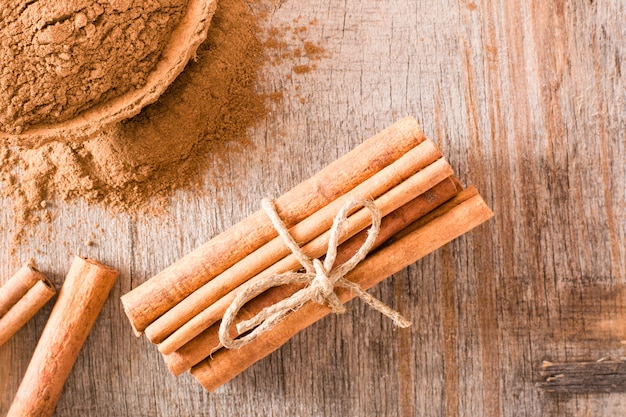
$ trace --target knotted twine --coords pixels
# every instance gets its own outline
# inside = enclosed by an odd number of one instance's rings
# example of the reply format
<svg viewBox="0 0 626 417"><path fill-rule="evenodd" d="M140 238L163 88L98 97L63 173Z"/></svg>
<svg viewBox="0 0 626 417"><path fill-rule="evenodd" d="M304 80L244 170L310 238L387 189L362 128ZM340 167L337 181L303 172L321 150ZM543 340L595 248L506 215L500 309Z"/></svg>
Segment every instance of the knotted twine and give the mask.
<svg viewBox="0 0 626 417"><path fill-rule="evenodd" d="M223 316L219 331L219 338L223 346L230 349L239 348L251 342L264 332L271 329L289 313L298 309L309 301L328 306L334 314L345 313L345 308L334 291L335 287L347 288L367 304L392 320L397 327L407 328L411 323L397 312L376 298L361 289L359 285L345 278L345 275L355 268L367 255L375 242L380 230L381 220L381 212L371 200L349 200L338 212L331 227L327 253L323 263L318 259L312 259L304 253L289 232L287 227L279 216L272 200L263 199L261 204L279 235L304 268L305 272L291 271L271 276L248 285L239 292ZM371 212L372 223L365 241L356 253L345 263L333 269L344 224L350 211L358 207L365 207ZM310 284L283 300L264 309L254 317L236 324L238 333L242 334L254 328L254 330L245 336L234 339L230 335L230 330L240 309L249 301L270 288L286 284L297 284L304 283Z"/></svg>

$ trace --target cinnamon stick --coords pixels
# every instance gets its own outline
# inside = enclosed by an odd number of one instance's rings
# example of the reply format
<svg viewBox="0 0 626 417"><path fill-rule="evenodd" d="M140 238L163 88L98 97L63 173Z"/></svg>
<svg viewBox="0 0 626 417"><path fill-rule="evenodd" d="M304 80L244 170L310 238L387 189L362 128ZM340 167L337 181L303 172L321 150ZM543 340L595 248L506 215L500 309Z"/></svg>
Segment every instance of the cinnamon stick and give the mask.
<svg viewBox="0 0 626 417"><path fill-rule="evenodd" d="M264 212L260 210L193 251L152 278L123 296L122 301L126 313L136 333L140 333L156 319L211 279L278 235ZM313 176L278 198L275 203L279 214L287 226L291 227L370 177L425 140L418 122L409 116L366 141Z"/></svg>
<svg viewBox="0 0 626 417"><path fill-rule="evenodd" d="M379 234L373 249L378 247L395 234L456 195L461 189L457 181L453 178L448 178L396 210L383 217ZM217 322L199 335L171 354L162 355L171 373L177 376L201 361L221 347L218 334L219 322ZM290 296L302 287L300 285L284 285L267 291L245 305L239 313L237 322L251 318L257 314L264 308ZM353 256L366 239L367 231L366 229L339 245L336 264L340 265ZM236 326L232 326L232 337L237 336Z"/></svg>
<svg viewBox="0 0 626 417"><path fill-rule="evenodd" d="M17 271L0 289L0 317L4 316L37 282L42 280L47 281L47 278L32 265L30 264L26 264Z"/></svg>
<svg viewBox="0 0 626 417"><path fill-rule="evenodd" d="M116 271L90 259L75 257L37 346L9 411L7 417L28 416L49 416L53 413L65 382L86 338L100 311L118 275Z"/></svg>
<svg viewBox="0 0 626 417"><path fill-rule="evenodd" d="M271 275L297 269L301 266L295 255L290 254L250 279L246 276L240 277L231 277L231 282L220 282L221 286L215 291L220 298L209 292L205 294L207 299L213 302L213 305L201 299L199 301L206 308L185 323L159 345L159 350L163 353L172 353L206 329L221 317L236 295L240 285L247 281L246 285L250 285ZM440 159L407 179L375 200L376 205L384 216L395 210L429 189L452 174L452 169L445 160ZM362 209L348 218L346 222L340 243L368 227L372 223L368 209ZM302 247L303 252L312 258L316 258L326 253L330 232L326 231Z"/></svg>
<svg viewBox="0 0 626 417"><path fill-rule="evenodd" d="M412 176L419 178L422 192L452 174L452 169L446 161L441 159L441 154L432 141L426 140L381 171L294 226L289 231L297 242L305 245L330 229L334 217L339 209L347 200L376 198L394 187L403 187L410 190L416 196L415 191L420 191L418 187L411 188L412 182L401 183ZM240 285L290 254L282 239L278 237L269 242L202 286L156 320L145 329L146 336L154 343L159 343L220 298ZM406 198L408 194L402 192L399 198ZM403 203L398 200L398 205L390 210L391 211ZM365 218L369 219L367 212L363 211Z"/></svg>
<svg viewBox="0 0 626 417"><path fill-rule="evenodd" d="M0 347L4 344L38 312L56 293L54 286L45 276L31 266L24 266L16 275L23 286L17 285L12 288L23 288L29 285L34 279L35 283L26 292L0 319ZM18 292L11 292L15 294Z"/></svg>
<svg viewBox="0 0 626 417"><path fill-rule="evenodd" d="M461 204L444 205L437 210L437 217L400 239L384 246L369 256L347 275L348 279L359 284L362 288L367 289L459 236L489 219L493 214L475 190L471 188L459 194L455 199L462 200ZM329 307L310 302L298 310L288 315L271 330L261 335L252 342L236 350L222 349L192 368L191 373L207 391L212 391L230 380L257 361L268 355L285 343L294 335L329 313ZM346 302L354 296L351 292L340 288L335 291L341 301Z"/></svg>

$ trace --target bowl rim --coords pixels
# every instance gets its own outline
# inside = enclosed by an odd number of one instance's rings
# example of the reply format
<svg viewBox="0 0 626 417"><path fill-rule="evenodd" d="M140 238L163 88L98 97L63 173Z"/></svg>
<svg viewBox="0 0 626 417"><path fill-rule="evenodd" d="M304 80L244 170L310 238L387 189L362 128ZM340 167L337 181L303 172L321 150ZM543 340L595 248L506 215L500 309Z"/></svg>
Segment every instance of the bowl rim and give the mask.
<svg viewBox="0 0 626 417"><path fill-rule="evenodd" d="M206 39L210 23L217 6L217 0L189 0L183 17L172 33L153 71L149 72L145 85L139 89L133 90L83 111L70 119L62 122L47 124L34 125L17 134L12 134L0 131L0 139L5 140L14 145L37 147L54 140L77 141L82 141L94 136L106 128L118 122L136 115L146 106L156 101L183 70L190 59L196 56L196 52L201 43Z"/></svg>

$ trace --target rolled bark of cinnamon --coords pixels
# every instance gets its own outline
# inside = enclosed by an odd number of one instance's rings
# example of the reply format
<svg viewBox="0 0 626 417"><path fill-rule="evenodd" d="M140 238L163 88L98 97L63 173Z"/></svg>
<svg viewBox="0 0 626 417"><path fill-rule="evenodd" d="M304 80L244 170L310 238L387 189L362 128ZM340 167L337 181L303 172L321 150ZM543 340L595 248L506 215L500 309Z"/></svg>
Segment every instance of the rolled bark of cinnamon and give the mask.
<svg viewBox="0 0 626 417"><path fill-rule="evenodd" d="M289 231L296 241L306 246L316 240L319 254L311 254L316 257L324 253L327 240L328 231L338 210L347 201L353 199L375 199L384 216L453 174L452 167L442 158L437 160L441 155L431 141L425 141L398 160L352 190L334 201L293 227ZM162 342L201 312L228 293L263 271L281 265L281 261L289 257L292 263L297 261L290 252L281 239L277 238L268 243L210 281L183 300L145 329L146 336L154 343ZM352 231L350 227L345 228L347 234L353 234L369 226L370 216L368 210L362 210L361 217L363 221ZM163 353L169 353L183 345L181 344Z"/></svg>
<svg viewBox="0 0 626 417"><path fill-rule="evenodd" d="M386 216L383 217L379 234L373 249L378 247L398 232L447 201L462 190L455 178L448 178L437 185ZM221 347L218 334L219 321L174 352L162 356L171 373L177 376L206 358ZM299 285L284 285L279 287L273 288L255 298L243 307L238 316L237 322L251 318L257 314L264 308L274 304L290 296L302 287ZM346 241L339 246L335 264L340 265L352 257L365 240L367 235L366 229ZM233 338L237 336L236 325L231 328Z"/></svg>
<svg viewBox="0 0 626 417"><path fill-rule="evenodd" d="M25 265L14 275L10 279L0 290L0 312L4 312L0 317L0 347L5 343L22 327L55 295L56 291L54 285L40 272L30 265Z"/></svg>
<svg viewBox="0 0 626 417"><path fill-rule="evenodd" d="M65 381L118 275L118 272L95 261L77 256L74 259L50 316L8 413L7 417L38 416L49 416L53 414Z"/></svg>
<svg viewBox="0 0 626 417"><path fill-rule="evenodd" d="M278 235L263 210L259 210L226 231L212 239L121 298L126 313L136 334L140 333L156 319L213 278ZM369 139L310 178L293 188L274 202L279 214L288 228L293 226L355 187L398 159L411 149L423 142L425 138L415 118L407 117Z"/></svg>
<svg viewBox="0 0 626 417"><path fill-rule="evenodd" d="M38 281L47 281L47 278L31 264L26 264L17 271L0 289L0 317L4 316Z"/></svg>
<svg viewBox="0 0 626 417"><path fill-rule="evenodd" d="M444 204L431 215L432 220L424 223L420 222L420 226L396 241L385 245L369 255L354 269L346 277L350 280L359 284L363 289L367 289L459 236L491 218L493 214L473 187L462 192L449 204ZM323 305L309 302L298 310L288 315L272 329L264 333L242 348L233 350L221 349L191 369L191 373L206 390L212 391L230 380L256 362L276 350L285 343L294 335L329 313L330 309ZM340 300L345 303L355 295L348 290L337 288L336 292Z"/></svg>
<svg viewBox="0 0 626 417"><path fill-rule="evenodd" d="M281 273L301 267L296 255L290 254L251 278L247 274L239 276L230 276L228 280L219 282L219 286L209 288L215 291L203 293L205 297L193 300L206 308L186 322L159 345L159 350L166 354L174 352L213 324L218 319L222 317L227 307L231 303L242 284L249 285L271 275ZM383 216L387 215L428 190L453 174L451 166L444 159L440 159L403 181L398 185L376 199L375 204L380 210ZM362 209L350 216L346 222L340 243L371 225L371 218L368 209ZM326 231L301 247L302 251L312 258L321 257L327 250L330 231ZM335 208L334 215L347 200L340 199L341 206ZM240 261L245 265L249 258ZM281 252L286 247L282 243Z"/></svg>

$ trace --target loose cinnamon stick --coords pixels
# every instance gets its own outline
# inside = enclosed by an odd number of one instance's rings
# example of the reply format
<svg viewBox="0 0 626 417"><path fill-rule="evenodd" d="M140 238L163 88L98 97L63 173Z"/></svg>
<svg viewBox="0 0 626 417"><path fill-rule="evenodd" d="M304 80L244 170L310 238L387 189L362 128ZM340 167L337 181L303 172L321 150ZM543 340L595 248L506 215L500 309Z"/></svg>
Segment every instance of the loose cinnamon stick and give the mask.
<svg viewBox="0 0 626 417"><path fill-rule="evenodd" d="M411 176L415 176L419 179L424 178L424 186L430 180L431 184L424 187L422 192L452 174L452 169L446 161L441 159L441 154L432 141L427 140L409 151L399 159L356 187L327 205L291 228L290 232L296 241L302 244L306 244L330 229L335 215L346 202L353 199L374 199L396 186L410 189L410 183L400 184ZM277 237L250 254L228 269L205 284L156 320L145 329L146 336L154 343L159 343L220 298L240 285L290 254L289 250L282 240ZM370 215L363 211L368 220ZM401 194L401 198L407 195Z"/></svg>
<svg viewBox="0 0 626 417"><path fill-rule="evenodd" d="M384 217L383 217L379 234L373 249L378 247L399 231L450 199L461 190L460 186L454 178L448 178L426 192ZM165 362L172 373L177 376L201 361L221 347L218 334L219 321L176 351L170 354L163 355ZM254 316L264 308L290 296L302 287L299 285L284 285L267 291L245 305L239 313L237 322L248 319ZM336 264L340 265L353 256L366 239L368 230L364 230L342 244L338 249ZM232 326L232 337L237 336L236 326Z"/></svg>
<svg viewBox="0 0 626 417"><path fill-rule="evenodd" d="M0 289L0 317L4 316L37 282L42 280L47 281L46 277L31 264L27 264L20 268Z"/></svg>
<svg viewBox="0 0 626 417"><path fill-rule="evenodd" d="M53 413L65 382L86 338L100 311L118 275L116 271L90 259L75 257L34 353L9 411L7 417L28 416L49 416Z"/></svg>
<svg viewBox="0 0 626 417"><path fill-rule="evenodd" d="M55 295L56 291L52 283L42 274L30 267L27 267L28 275L35 276L36 280L35 284L27 290L26 294L13 305L8 312L0 318L0 347L4 344L40 310L51 298Z"/></svg>
<svg viewBox="0 0 626 417"><path fill-rule="evenodd" d="M264 212L260 210L198 248L138 287L123 296L122 301L126 313L136 333L140 333L157 318L214 277L278 235ZM424 136L416 120L409 116L366 141L313 176L278 198L275 203L279 214L287 226L291 227L370 177L425 140Z"/></svg>
<svg viewBox="0 0 626 417"><path fill-rule="evenodd" d="M202 299L199 300L206 308L185 323L159 345L159 350L166 354L174 352L222 317L228 305L230 305L239 290L239 286L247 280L247 285L274 274L282 273L291 270L298 269L301 265L295 255L290 254L249 280L247 276L239 277L231 277L231 281L222 283L218 290L223 290L217 294L222 298L215 297L212 293L206 294L206 298L214 302L212 304L204 303ZM376 205L384 216L395 210L431 188L439 182L452 175L452 169L445 160L440 159L407 179L375 200ZM368 209L362 209L348 218L345 224L340 243L368 227L372 223ZM303 252L314 259L326 253L330 232L326 231L302 247Z"/></svg>
<svg viewBox="0 0 626 417"><path fill-rule="evenodd" d="M450 208L447 204L438 209L438 217L393 243L384 246L370 255L352 271L347 275L348 279L360 284L362 288L367 289L473 228L490 218L494 215L474 189L470 188L455 197L463 202ZM191 373L207 391L212 391L230 380L254 363L280 347L294 335L329 313L329 307L310 302L298 310L288 315L271 330L263 334L247 345L237 350L222 349L192 368ZM346 302L354 295L349 291L339 288L336 292L341 301Z"/></svg>

